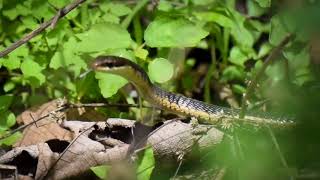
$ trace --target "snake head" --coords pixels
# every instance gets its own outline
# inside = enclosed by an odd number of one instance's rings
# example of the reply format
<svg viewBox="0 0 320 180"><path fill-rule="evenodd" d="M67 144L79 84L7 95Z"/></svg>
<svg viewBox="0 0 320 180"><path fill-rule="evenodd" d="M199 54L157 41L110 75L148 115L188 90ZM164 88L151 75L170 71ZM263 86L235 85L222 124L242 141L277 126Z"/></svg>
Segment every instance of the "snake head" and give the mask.
<svg viewBox="0 0 320 180"><path fill-rule="evenodd" d="M91 68L94 70L110 72L114 71L114 70L126 68L130 67L131 63L132 62L124 58L113 56L100 56L96 58L95 58L94 62L91 64Z"/></svg>
<svg viewBox="0 0 320 180"><path fill-rule="evenodd" d="M136 84L151 84L151 83L146 72L139 66L133 62L125 58L114 56L100 56L96 58L95 58L94 62L91 65L92 70L97 71L109 73L119 75Z"/></svg>

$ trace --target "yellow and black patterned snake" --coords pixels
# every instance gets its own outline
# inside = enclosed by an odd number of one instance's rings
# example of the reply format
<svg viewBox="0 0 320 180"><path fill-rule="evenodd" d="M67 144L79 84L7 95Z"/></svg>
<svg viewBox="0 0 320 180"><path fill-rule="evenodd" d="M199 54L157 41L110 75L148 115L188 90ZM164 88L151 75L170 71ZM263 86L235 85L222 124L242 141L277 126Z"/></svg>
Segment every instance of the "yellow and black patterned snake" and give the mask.
<svg viewBox="0 0 320 180"><path fill-rule="evenodd" d="M292 119L275 117L265 113L254 113L254 115L249 113L243 118L238 118L240 111L229 108L222 107L210 104L180 95L169 92L152 83L147 74L140 66L129 60L121 57L111 56L98 56L94 61L90 67L95 71L105 72L122 76L134 85L138 92L143 98L154 106L183 116L196 117L201 122L215 125L232 124L230 125L239 124L247 124L259 127L267 126L277 128L287 128L294 127L295 123Z"/></svg>

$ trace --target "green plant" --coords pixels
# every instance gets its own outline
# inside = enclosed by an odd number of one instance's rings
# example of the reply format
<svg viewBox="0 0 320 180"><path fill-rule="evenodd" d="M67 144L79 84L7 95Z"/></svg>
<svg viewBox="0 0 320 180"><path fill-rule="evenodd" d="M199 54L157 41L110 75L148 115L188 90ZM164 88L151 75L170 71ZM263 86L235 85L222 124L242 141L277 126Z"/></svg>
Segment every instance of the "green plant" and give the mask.
<svg viewBox="0 0 320 180"><path fill-rule="evenodd" d="M83 78L79 78L80 74L88 70L88 65L94 57L104 54L126 57L144 67L153 82L159 83L169 89L182 92L191 91L198 77L190 75L197 64L206 60L209 64L205 76L204 99L209 102L227 104L223 99L216 100L213 96L213 91L218 94L211 84L228 85L238 101L243 93L247 93L247 82L254 78L261 68L266 58L287 36L291 35L290 42L280 54L272 60L259 82L259 86L247 100L254 102L267 99L280 99L271 92L279 90L285 82L290 88L301 90L307 85L316 85L318 80L316 64L311 59L309 49L311 37L317 33L318 23L320 3L316 2L304 2L301 7L281 9L282 4L265 0L249 0L242 4L247 11L241 13L236 5L238 1L210 0L175 0L171 1L161 0L155 5L150 4L147 0L138 1L133 4L129 4L125 1L106 1L88 0L63 18L57 21L54 28L48 28L42 33L0 59L0 82L1 86L0 107L0 134L6 133L15 123L15 117L26 108L57 98L65 97L72 102L94 102L103 101L116 102L124 96L127 101L133 102L127 95L122 94L117 91L127 83L123 78L113 75L92 72ZM56 8L61 8L70 3L70 0L51 0L47 1L35 0L0 0L0 51L4 49L14 42L19 40L27 33L37 28L42 22L47 21L56 14ZM209 54L210 58L202 57L197 58L180 55L178 49L183 50L182 54L191 49L203 49ZM282 97L283 102L288 102L294 96ZM14 141L10 140L1 144L11 145ZM279 104L271 103L271 107L278 108ZM280 11L272 11L279 7ZM179 73L178 68L183 69ZM181 83L176 79L182 79Z"/></svg>

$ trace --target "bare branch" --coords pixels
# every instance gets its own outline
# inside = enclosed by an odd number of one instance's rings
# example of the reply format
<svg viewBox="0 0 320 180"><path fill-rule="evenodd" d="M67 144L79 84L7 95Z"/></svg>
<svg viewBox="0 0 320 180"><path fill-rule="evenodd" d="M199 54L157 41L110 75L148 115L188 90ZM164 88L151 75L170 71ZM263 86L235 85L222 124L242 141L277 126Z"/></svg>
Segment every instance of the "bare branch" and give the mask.
<svg viewBox="0 0 320 180"><path fill-rule="evenodd" d="M56 15L50 19L50 20L43 23L36 29L31 32L21 39L17 41L4 50L0 52L0 58L3 57L22 45L28 42L29 40L38 35L48 27L49 27L51 24L53 28L59 19L63 17L78 6L86 0L75 0L75 1L58 11Z"/></svg>

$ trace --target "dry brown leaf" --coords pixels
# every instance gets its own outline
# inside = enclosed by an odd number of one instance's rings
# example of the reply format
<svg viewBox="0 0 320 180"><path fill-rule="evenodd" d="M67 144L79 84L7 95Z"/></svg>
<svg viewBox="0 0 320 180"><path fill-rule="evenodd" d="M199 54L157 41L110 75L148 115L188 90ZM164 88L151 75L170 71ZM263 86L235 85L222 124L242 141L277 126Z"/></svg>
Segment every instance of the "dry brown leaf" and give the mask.
<svg viewBox="0 0 320 180"><path fill-rule="evenodd" d="M50 114L49 116L31 125L24 129L23 134L23 138L16 143L14 147L22 146L26 146L34 144L37 144L41 142L45 142L49 140L56 139L70 141L73 137L72 133L65 129L60 127L57 121L65 119L65 113L63 112L52 113L53 111L58 109L64 103L60 100L54 100L44 104L37 108L32 108L23 112L23 113L16 118L19 123L27 124L31 123L40 118L48 114Z"/></svg>
<svg viewBox="0 0 320 180"><path fill-rule="evenodd" d="M116 128L120 133L128 133L128 130L134 125L134 121L117 119L109 119L107 124L104 122L92 123L94 122L68 121L64 122L62 125L69 128L74 133L79 135L66 151L62 154L63 151L67 146L59 150L50 143L41 143L24 147L17 147L0 157L0 163L18 165L18 169L19 175L27 175L31 172L31 177L38 179L62 179L78 175L88 171L90 167L105 164L111 165L122 161L126 159L131 147L113 136L106 136L114 141L113 147L105 146L101 143L90 138L97 129L103 129L99 133L103 132L107 133L112 131L112 128ZM182 154L187 158L191 152L192 147L196 144L200 152L221 142L223 138L223 133L209 126L203 125L192 126L188 124L178 121L168 121L158 129L154 131L148 139L148 143L152 145L156 160L171 162L173 160L177 161ZM21 165L28 165L28 169L27 174L21 174L21 167L17 162ZM21 162L21 158L27 155L31 161L29 163ZM117 129L116 125L122 127ZM61 142L59 142L61 147Z"/></svg>
<svg viewBox="0 0 320 180"><path fill-rule="evenodd" d="M46 170L49 169L52 164L52 162L55 159L57 159L58 155L57 153L53 153L47 143L40 143L38 144L25 147L17 147L0 157L0 163L13 165L17 166L19 175L34 177L40 176L46 173ZM52 160L50 162L49 159L50 159L54 159Z"/></svg>

